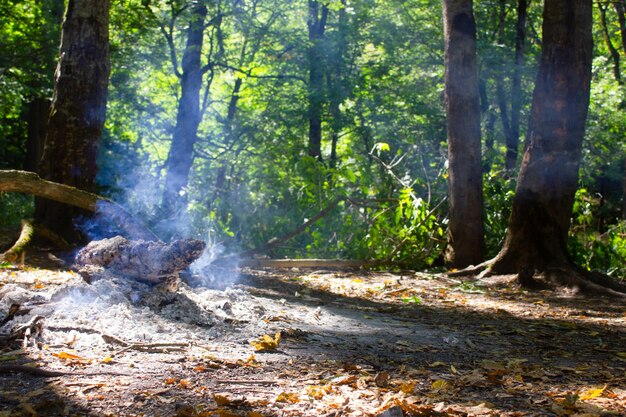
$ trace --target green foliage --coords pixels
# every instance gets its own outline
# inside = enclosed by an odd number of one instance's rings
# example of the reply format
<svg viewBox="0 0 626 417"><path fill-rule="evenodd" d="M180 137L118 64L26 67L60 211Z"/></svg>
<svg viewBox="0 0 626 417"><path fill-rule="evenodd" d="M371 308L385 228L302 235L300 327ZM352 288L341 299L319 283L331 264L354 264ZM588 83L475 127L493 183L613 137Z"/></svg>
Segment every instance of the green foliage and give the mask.
<svg viewBox="0 0 626 417"><path fill-rule="evenodd" d="M596 216L602 203L600 196L590 194L586 188L581 188L577 191L573 211L572 225L570 229L569 248L570 252L577 263L587 269L603 271L614 277L622 280L626 279L626 220L608 226L603 231L599 224L603 221Z"/></svg>
<svg viewBox="0 0 626 417"><path fill-rule="evenodd" d="M483 182L484 193L485 221L485 228L487 252L487 258L494 257L499 251L502 246L504 239L513 199L515 192L515 181L502 171L490 171L484 175Z"/></svg>
<svg viewBox="0 0 626 417"><path fill-rule="evenodd" d="M2 215L0 218L0 226L7 226L11 227L20 225L21 218L22 219L31 217L34 209L34 200L32 196L13 193L0 193L0 212Z"/></svg>

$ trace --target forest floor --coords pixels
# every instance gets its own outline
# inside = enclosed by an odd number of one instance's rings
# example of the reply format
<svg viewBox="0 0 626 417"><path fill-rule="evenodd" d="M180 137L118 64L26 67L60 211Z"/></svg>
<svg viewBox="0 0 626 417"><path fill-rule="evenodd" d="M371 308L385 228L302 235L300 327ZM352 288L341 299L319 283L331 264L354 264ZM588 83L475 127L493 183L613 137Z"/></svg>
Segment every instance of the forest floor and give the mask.
<svg viewBox="0 0 626 417"><path fill-rule="evenodd" d="M0 328L0 335L38 315L43 317L42 334L32 336L26 347L20 339L0 347L0 416L242 416L368 416L387 417L418 416L626 416L626 307L615 300L580 298L572 294L522 291L511 284L511 277L497 277L485 282L455 279L432 273L293 269L225 271L211 280L213 288L181 286L176 293L167 293L111 276L88 284L46 252L30 256L23 268L5 266L0 269L0 321L14 302L22 305L14 318ZM64 374L54 376L22 371L18 363Z"/></svg>

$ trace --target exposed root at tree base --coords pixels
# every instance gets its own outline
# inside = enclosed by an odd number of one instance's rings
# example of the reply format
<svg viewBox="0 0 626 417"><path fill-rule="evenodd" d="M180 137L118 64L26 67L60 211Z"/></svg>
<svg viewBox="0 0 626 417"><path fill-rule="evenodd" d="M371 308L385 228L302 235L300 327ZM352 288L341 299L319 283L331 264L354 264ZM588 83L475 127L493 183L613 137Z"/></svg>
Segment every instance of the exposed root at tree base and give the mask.
<svg viewBox="0 0 626 417"><path fill-rule="evenodd" d="M605 274L592 271L586 271L575 265L565 263L562 265L546 267L540 270L529 267L523 268L517 271L517 282L520 286L533 290L553 289L554 290L566 288L580 294L601 296L622 299L626 300L626 286ZM505 273L495 266L496 258L475 266L471 266L465 269L451 272L447 276L456 277L475 275L478 280L491 276Z"/></svg>

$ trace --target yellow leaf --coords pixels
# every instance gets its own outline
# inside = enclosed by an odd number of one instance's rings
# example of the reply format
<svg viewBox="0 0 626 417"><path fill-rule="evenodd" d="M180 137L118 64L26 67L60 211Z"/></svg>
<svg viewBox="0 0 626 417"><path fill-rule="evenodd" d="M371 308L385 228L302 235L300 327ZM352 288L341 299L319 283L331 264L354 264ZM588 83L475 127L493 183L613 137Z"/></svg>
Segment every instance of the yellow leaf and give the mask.
<svg viewBox="0 0 626 417"><path fill-rule="evenodd" d="M413 394L416 384L415 380L410 382L405 382L401 383L400 389L403 393L408 394Z"/></svg>
<svg viewBox="0 0 626 417"><path fill-rule="evenodd" d="M299 397L297 393L291 393L283 392L278 395L275 400L277 402L283 402L296 403L300 401Z"/></svg>
<svg viewBox="0 0 626 417"><path fill-rule="evenodd" d="M110 363L114 360L109 356L105 357L102 361L104 363Z"/></svg>
<svg viewBox="0 0 626 417"><path fill-rule="evenodd" d="M427 366L431 367L446 366L446 364L445 363L440 361L436 361L436 362L431 363Z"/></svg>
<svg viewBox="0 0 626 417"><path fill-rule="evenodd" d="M437 380L431 384L431 389L434 391L440 391L447 390L451 387L450 385L447 381L443 380L439 379L441 380Z"/></svg>
<svg viewBox="0 0 626 417"><path fill-rule="evenodd" d="M626 360L626 352L617 352L616 355L621 358L625 358Z"/></svg>
<svg viewBox="0 0 626 417"><path fill-rule="evenodd" d="M274 337L266 334L250 342L251 345L258 351L273 350L277 348L280 342L281 338L281 333L277 332Z"/></svg>
<svg viewBox="0 0 626 417"><path fill-rule="evenodd" d="M85 361L89 359L67 352L63 351L59 353L52 353L52 355L58 357L59 359L66 360L78 360Z"/></svg>
<svg viewBox="0 0 626 417"><path fill-rule="evenodd" d="M363 283L363 280L362 280L358 278L354 279L351 281L354 283Z"/></svg>
<svg viewBox="0 0 626 417"><path fill-rule="evenodd" d="M332 386L328 385L322 386L317 385L313 385L311 386L307 386L306 389L306 393L311 397L318 400L322 399L324 396L330 393L334 390Z"/></svg>
<svg viewBox="0 0 626 417"><path fill-rule="evenodd" d="M581 393L580 392L579 399L582 400L587 400L592 399L598 397L603 394L603 393L607 386L606 385L602 388L590 389L586 390Z"/></svg>

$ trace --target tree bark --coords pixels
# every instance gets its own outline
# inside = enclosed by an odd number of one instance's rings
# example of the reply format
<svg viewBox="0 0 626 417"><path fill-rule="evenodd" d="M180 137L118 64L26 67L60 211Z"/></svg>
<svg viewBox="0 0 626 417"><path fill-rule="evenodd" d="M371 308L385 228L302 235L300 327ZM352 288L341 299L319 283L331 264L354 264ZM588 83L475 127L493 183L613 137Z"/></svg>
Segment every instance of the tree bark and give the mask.
<svg viewBox="0 0 626 417"><path fill-rule="evenodd" d="M319 1L315 0L308 0L308 18L307 23L309 40L310 44L308 48L309 81L308 90L309 107L308 108L309 132L308 155L322 161L321 143L322 141L322 120L323 106L325 98L324 89L324 56L323 47L321 44L325 32L328 13L328 8L326 4L321 4L321 11Z"/></svg>
<svg viewBox="0 0 626 417"><path fill-rule="evenodd" d="M346 11L346 0L341 0L342 6L338 13L338 23L332 50L329 58L331 70L328 72L329 100L329 109L331 120L331 151L329 165L330 168L336 168L338 159L337 150L339 135L342 125L342 120L340 106L348 95L345 79L345 56L347 48L347 31L348 17Z"/></svg>
<svg viewBox="0 0 626 417"><path fill-rule="evenodd" d="M204 34L204 24L207 13L207 9L203 2L199 2L194 7L189 25L186 46L182 61L181 88L181 95L178 105L176 124L171 145L165 165L167 170L163 195L162 208L165 216L173 216L176 212L185 207L186 200L184 189L188 185L190 171L193 163L193 149L197 139L197 133L200 122L200 91L202 86L203 70L201 64L201 58Z"/></svg>
<svg viewBox="0 0 626 417"><path fill-rule="evenodd" d="M109 0L69 0L62 29L60 56L55 76L55 84L40 172L43 177L49 180L73 186L88 191L95 191L96 162L100 137L104 124L107 96L108 78L110 69L109 58L108 31ZM71 241L77 241L80 235L73 225L74 217L85 213L56 203L38 200L35 215L37 221L51 228Z"/></svg>
<svg viewBox="0 0 626 417"><path fill-rule="evenodd" d="M545 0L543 34L543 48L534 92L526 150L524 154L506 237L502 250L490 265L490 273L518 273L521 284L528 284L535 271L546 272L568 270L572 273L581 272L570 260L566 244L574 197L577 187L578 173L590 92L592 49L592 0Z"/></svg>
<svg viewBox="0 0 626 417"><path fill-rule="evenodd" d="M48 181L41 178L35 173L25 171L9 170L0 170L0 192L14 192L25 193L62 203L66 207L70 205L94 213L99 213L105 216L113 222L130 237L134 239L159 240L152 232L138 222L122 207L112 201L100 196L66 185Z"/></svg>
<svg viewBox="0 0 626 417"><path fill-rule="evenodd" d="M42 155L45 142L46 130L51 103L48 99L40 98L34 98L28 105L28 115L27 120L28 126L27 147L26 162L25 167L27 171L37 172Z"/></svg>
<svg viewBox="0 0 626 417"><path fill-rule="evenodd" d="M514 65L511 83L511 111L510 134L510 142L507 142L505 159L506 169L510 171L514 170L517 164L519 150L520 122L521 109L523 104L523 98L521 84L521 77L524 64L524 56L526 33L527 7L528 8L527 0L518 0L515 46L515 56Z"/></svg>
<svg viewBox="0 0 626 417"><path fill-rule="evenodd" d="M445 91L448 135L448 150L450 201L450 218L448 232L448 247L445 260L452 266L457 268L481 262L484 256L485 245L484 240L480 121L479 92L476 59L476 28L473 13L473 2L469 0L444 0L445 71Z"/></svg>

